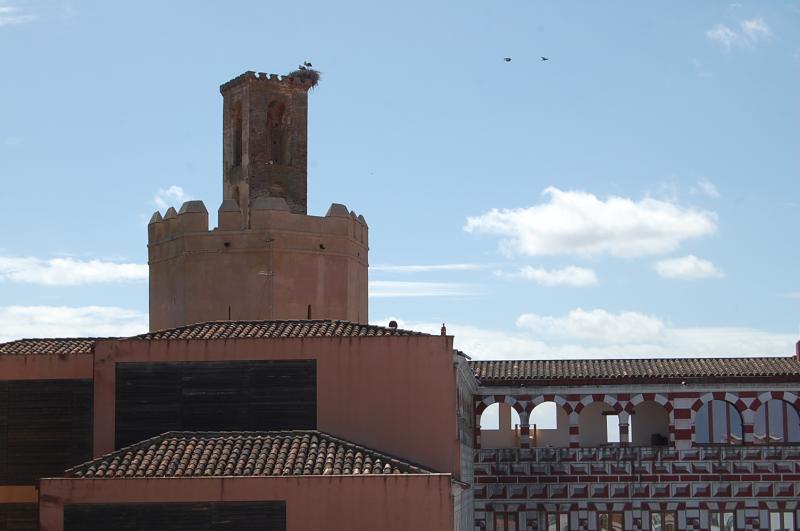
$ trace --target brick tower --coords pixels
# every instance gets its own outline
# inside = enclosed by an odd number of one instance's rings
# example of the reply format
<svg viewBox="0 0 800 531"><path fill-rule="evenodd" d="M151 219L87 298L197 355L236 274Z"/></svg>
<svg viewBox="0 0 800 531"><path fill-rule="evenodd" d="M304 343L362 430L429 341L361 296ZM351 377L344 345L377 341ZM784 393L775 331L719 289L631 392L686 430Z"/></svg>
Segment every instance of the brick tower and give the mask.
<svg viewBox="0 0 800 531"><path fill-rule="evenodd" d="M232 199L241 206L246 227L249 223L249 214L254 201L262 197L284 198L292 213L307 214L307 107L309 84L293 78L280 79L276 76L256 77L254 73L248 72L222 85L220 91L224 100L223 125L224 199Z"/></svg>
<svg viewBox="0 0 800 531"><path fill-rule="evenodd" d="M150 329L154 330L213 320L304 319L338 319L368 323L367 302L368 232L366 221L343 205L333 203L324 217L307 215L307 100L310 83L304 79L246 72L220 87L224 102L223 135L223 200L219 210L218 228L208 231L208 212L202 201L186 201L178 212L171 208L163 215L156 211L148 227L150 282Z"/></svg>

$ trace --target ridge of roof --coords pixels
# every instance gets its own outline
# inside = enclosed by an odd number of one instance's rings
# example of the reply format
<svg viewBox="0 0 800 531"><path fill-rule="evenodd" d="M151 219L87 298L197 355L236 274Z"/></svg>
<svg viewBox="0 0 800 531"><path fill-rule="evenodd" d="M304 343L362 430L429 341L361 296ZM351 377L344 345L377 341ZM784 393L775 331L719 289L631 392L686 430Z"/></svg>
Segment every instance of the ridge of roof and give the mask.
<svg viewBox="0 0 800 531"><path fill-rule="evenodd" d="M140 334L128 339L212 339L306 337L360 337L403 336L427 336L431 334L377 325L354 323L350 321L318 319L296 320L278 320L232 320L210 321Z"/></svg>
<svg viewBox="0 0 800 531"><path fill-rule="evenodd" d="M67 354L91 354L95 342L102 340L153 340L176 339L218 339L267 338L346 337L429 336L427 333L369 324L361 324L343 320L332 320L313 319L309 320L253 320L209 321L149 332L137 335L124 337L26 338L0 343L0 355Z"/></svg>
<svg viewBox="0 0 800 531"><path fill-rule="evenodd" d="M64 478L100 478L113 479L191 477L225 477L387 474L431 474L436 473L420 466L317 430L280 430L276 431L170 431L123 448L64 471Z"/></svg>
<svg viewBox="0 0 800 531"><path fill-rule="evenodd" d="M667 379L674 378L749 378L772 377L800 377L800 359L793 356L787 357L756 357L648 358L606 359L515 360L491 360L469 361L478 381L484 384L495 384L509 382L583 380Z"/></svg>

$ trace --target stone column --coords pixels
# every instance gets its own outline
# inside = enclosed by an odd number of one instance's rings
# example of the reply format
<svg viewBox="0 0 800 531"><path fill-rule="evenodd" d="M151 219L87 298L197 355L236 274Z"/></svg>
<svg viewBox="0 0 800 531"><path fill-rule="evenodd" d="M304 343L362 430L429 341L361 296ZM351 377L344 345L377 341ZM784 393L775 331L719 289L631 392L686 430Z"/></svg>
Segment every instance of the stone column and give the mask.
<svg viewBox="0 0 800 531"><path fill-rule="evenodd" d="M621 411L618 416L619 424L619 434L620 446L629 446L629 431L630 423L629 425L630 414L625 411Z"/></svg>
<svg viewBox="0 0 800 531"><path fill-rule="evenodd" d="M519 412L520 422L520 448L530 448L530 433L529 416L529 412L523 411Z"/></svg>

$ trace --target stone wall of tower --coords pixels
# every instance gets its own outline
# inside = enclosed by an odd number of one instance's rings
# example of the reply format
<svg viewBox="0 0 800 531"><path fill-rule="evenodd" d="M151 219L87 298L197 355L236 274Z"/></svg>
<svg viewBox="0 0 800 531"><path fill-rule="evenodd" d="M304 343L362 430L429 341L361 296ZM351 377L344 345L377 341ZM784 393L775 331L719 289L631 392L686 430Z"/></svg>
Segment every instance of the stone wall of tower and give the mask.
<svg viewBox="0 0 800 531"><path fill-rule="evenodd" d="M243 228L243 213L233 201L225 200L220 208L218 228L208 231L208 212L201 201L185 202L179 213L170 208L164 217L155 213L148 227L150 279L150 329L154 330L213 320L302 319L337 319L368 323L368 228L364 219L340 204L332 204L325 217L292 213L282 198L262 198L252 203L250 228Z"/></svg>
<svg viewBox="0 0 800 531"><path fill-rule="evenodd" d="M307 210L307 119L309 82L297 78L247 72L221 86L220 91L223 96L223 134L224 198L236 201L242 208L245 226L249 226L250 212L253 202L260 197L279 197L284 199L293 213L305 214Z"/></svg>

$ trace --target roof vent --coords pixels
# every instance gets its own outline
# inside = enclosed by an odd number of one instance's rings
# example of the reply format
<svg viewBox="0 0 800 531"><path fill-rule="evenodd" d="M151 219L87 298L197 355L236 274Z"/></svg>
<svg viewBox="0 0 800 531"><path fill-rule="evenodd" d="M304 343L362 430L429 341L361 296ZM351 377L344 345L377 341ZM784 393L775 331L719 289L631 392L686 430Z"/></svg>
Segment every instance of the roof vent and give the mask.
<svg viewBox="0 0 800 531"><path fill-rule="evenodd" d="M443 336L447 335L447 331L446 328L445 323L442 323L442 326L440 330L441 335Z"/></svg>
<svg viewBox="0 0 800 531"><path fill-rule="evenodd" d="M398 325L398 324L395 320L391 320L388 325L390 329L397 329ZM800 348L799 346L798 348Z"/></svg>

